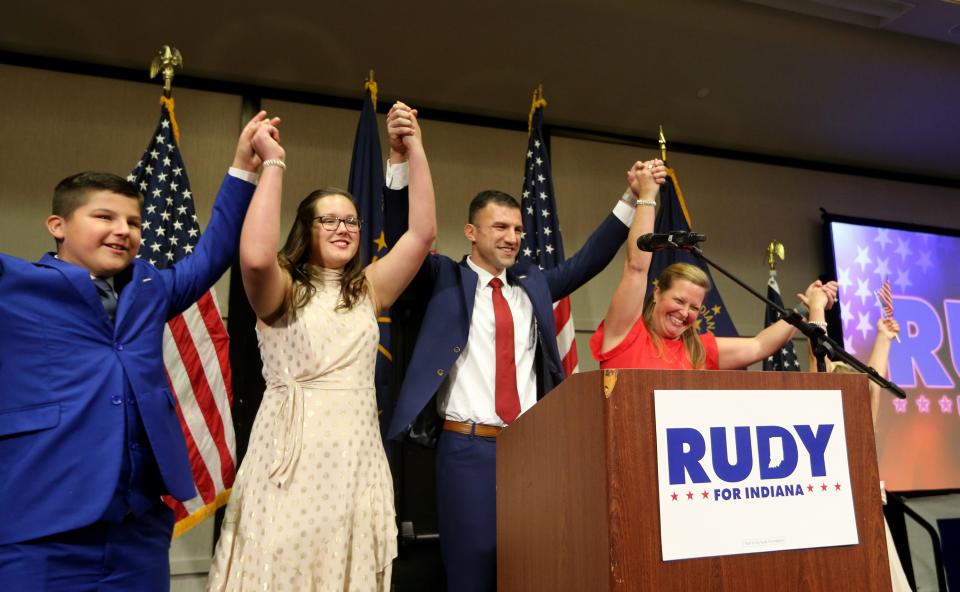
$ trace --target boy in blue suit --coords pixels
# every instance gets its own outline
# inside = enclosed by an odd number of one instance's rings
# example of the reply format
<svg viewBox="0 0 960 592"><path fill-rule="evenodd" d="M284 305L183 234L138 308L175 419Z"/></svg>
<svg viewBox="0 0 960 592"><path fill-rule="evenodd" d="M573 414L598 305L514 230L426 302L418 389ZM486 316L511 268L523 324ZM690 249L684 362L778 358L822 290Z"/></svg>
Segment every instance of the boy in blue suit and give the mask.
<svg viewBox="0 0 960 592"><path fill-rule="evenodd" d="M260 112L241 132L233 165L223 182L208 226L191 255L163 271L136 257L140 245L141 199L136 187L121 177L104 173L81 173L64 179L56 188L47 227L58 248L32 263L0 253L0 482L0 584L6 591L169 590L169 547L173 524L173 513L160 499L165 493L184 501L196 495L184 438L163 365L162 342L166 321L185 310L213 285L235 258L242 222L253 193L258 167L272 156L254 153L251 141L255 133L270 133L278 122Z"/></svg>
<svg viewBox="0 0 960 592"><path fill-rule="evenodd" d="M439 418L437 448L437 499L441 550L450 592L491 591L496 590L495 436L565 378L556 340L552 303L572 293L607 266L625 240L637 206L636 196L628 191L575 255L552 269L543 270L526 262L516 262L523 230L520 205L512 196L498 191L482 191L472 200L464 232L471 245L471 253L458 262L441 255L429 255L410 289L415 301L427 302L422 325L392 415L387 438L396 438L409 431L413 439L431 441L435 432L422 421L436 409ZM404 191L395 191L406 185L401 129L419 134L415 112L400 103L387 115L391 149L384 217L389 232L388 243L405 225Z"/></svg>

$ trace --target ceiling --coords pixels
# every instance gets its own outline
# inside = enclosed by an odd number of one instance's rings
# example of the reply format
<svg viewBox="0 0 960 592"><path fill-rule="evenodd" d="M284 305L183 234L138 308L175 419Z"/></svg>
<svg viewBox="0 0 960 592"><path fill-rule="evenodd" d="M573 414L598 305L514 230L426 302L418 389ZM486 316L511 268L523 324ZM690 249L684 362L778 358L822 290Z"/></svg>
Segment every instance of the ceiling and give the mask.
<svg viewBox="0 0 960 592"><path fill-rule="evenodd" d="M525 121L532 89L541 82L550 105L545 116L550 124L653 139L660 123L671 142L923 176L953 183L960 179L960 5L943 0L676 0L658 3L622 0L491 1L466 3L437 0L414 2L253 2L241 0L225 4L171 0L163 3L31 1L6 5L0 24L0 50L145 70L150 59L165 42L181 49L189 76L356 98L368 69L375 68L382 98L401 98L421 107L426 118L431 108Z"/></svg>

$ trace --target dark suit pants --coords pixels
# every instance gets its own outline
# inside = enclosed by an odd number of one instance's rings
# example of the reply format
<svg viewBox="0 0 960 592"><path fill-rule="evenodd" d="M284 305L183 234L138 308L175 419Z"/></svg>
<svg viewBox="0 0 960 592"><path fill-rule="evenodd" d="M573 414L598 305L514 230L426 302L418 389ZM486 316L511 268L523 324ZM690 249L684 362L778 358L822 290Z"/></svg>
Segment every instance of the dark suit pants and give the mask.
<svg viewBox="0 0 960 592"><path fill-rule="evenodd" d="M447 579L447 589L451 592L494 592L496 588L496 439L443 431L439 437L437 457L438 514L441 550Z"/></svg>
<svg viewBox="0 0 960 592"><path fill-rule="evenodd" d="M157 592L168 591L170 587L169 550L173 526L173 512L165 504L158 502L155 506L139 517L129 514L120 522L100 521L82 528L23 542L0 545L0 590L7 592Z"/></svg>

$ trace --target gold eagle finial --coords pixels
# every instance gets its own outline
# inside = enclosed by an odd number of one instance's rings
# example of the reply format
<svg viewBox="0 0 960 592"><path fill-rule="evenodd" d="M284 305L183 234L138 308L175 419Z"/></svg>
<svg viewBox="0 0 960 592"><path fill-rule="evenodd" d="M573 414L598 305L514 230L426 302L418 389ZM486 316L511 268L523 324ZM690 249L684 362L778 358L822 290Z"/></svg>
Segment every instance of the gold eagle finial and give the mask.
<svg viewBox="0 0 960 592"><path fill-rule="evenodd" d="M181 54L177 48L168 45L164 45L153 58L150 68L150 79L155 78L158 74L162 73L164 82L163 87L163 93L165 97L170 98L172 90L172 81L177 70L182 68L183 64L183 59Z"/></svg>
<svg viewBox="0 0 960 592"><path fill-rule="evenodd" d="M771 271L775 271L777 259L781 260L781 261L785 259L785 246L780 242L775 240L770 243L766 249L768 262L769 267Z"/></svg>

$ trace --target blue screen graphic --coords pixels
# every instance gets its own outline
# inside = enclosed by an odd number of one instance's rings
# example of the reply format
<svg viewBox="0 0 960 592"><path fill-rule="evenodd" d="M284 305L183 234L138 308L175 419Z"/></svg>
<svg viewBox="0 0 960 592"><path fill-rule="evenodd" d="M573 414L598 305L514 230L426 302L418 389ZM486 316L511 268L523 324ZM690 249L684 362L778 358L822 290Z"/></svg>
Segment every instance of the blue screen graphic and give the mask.
<svg viewBox="0 0 960 592"><path fill-rule="evenodd" d="M894 316L901 328L899 340L892 342L889 365L889 378L907 391L908 398L900 401L884 391L881 395L876 431L881 477L892 490L935 489L960 487L960 311L960 276L957 272L960 255L960 236L834 221L829 223L835 257L845 349L866 363L869 357L883 310L876 293L885 279L890 282L893 299Z"/></svg>

